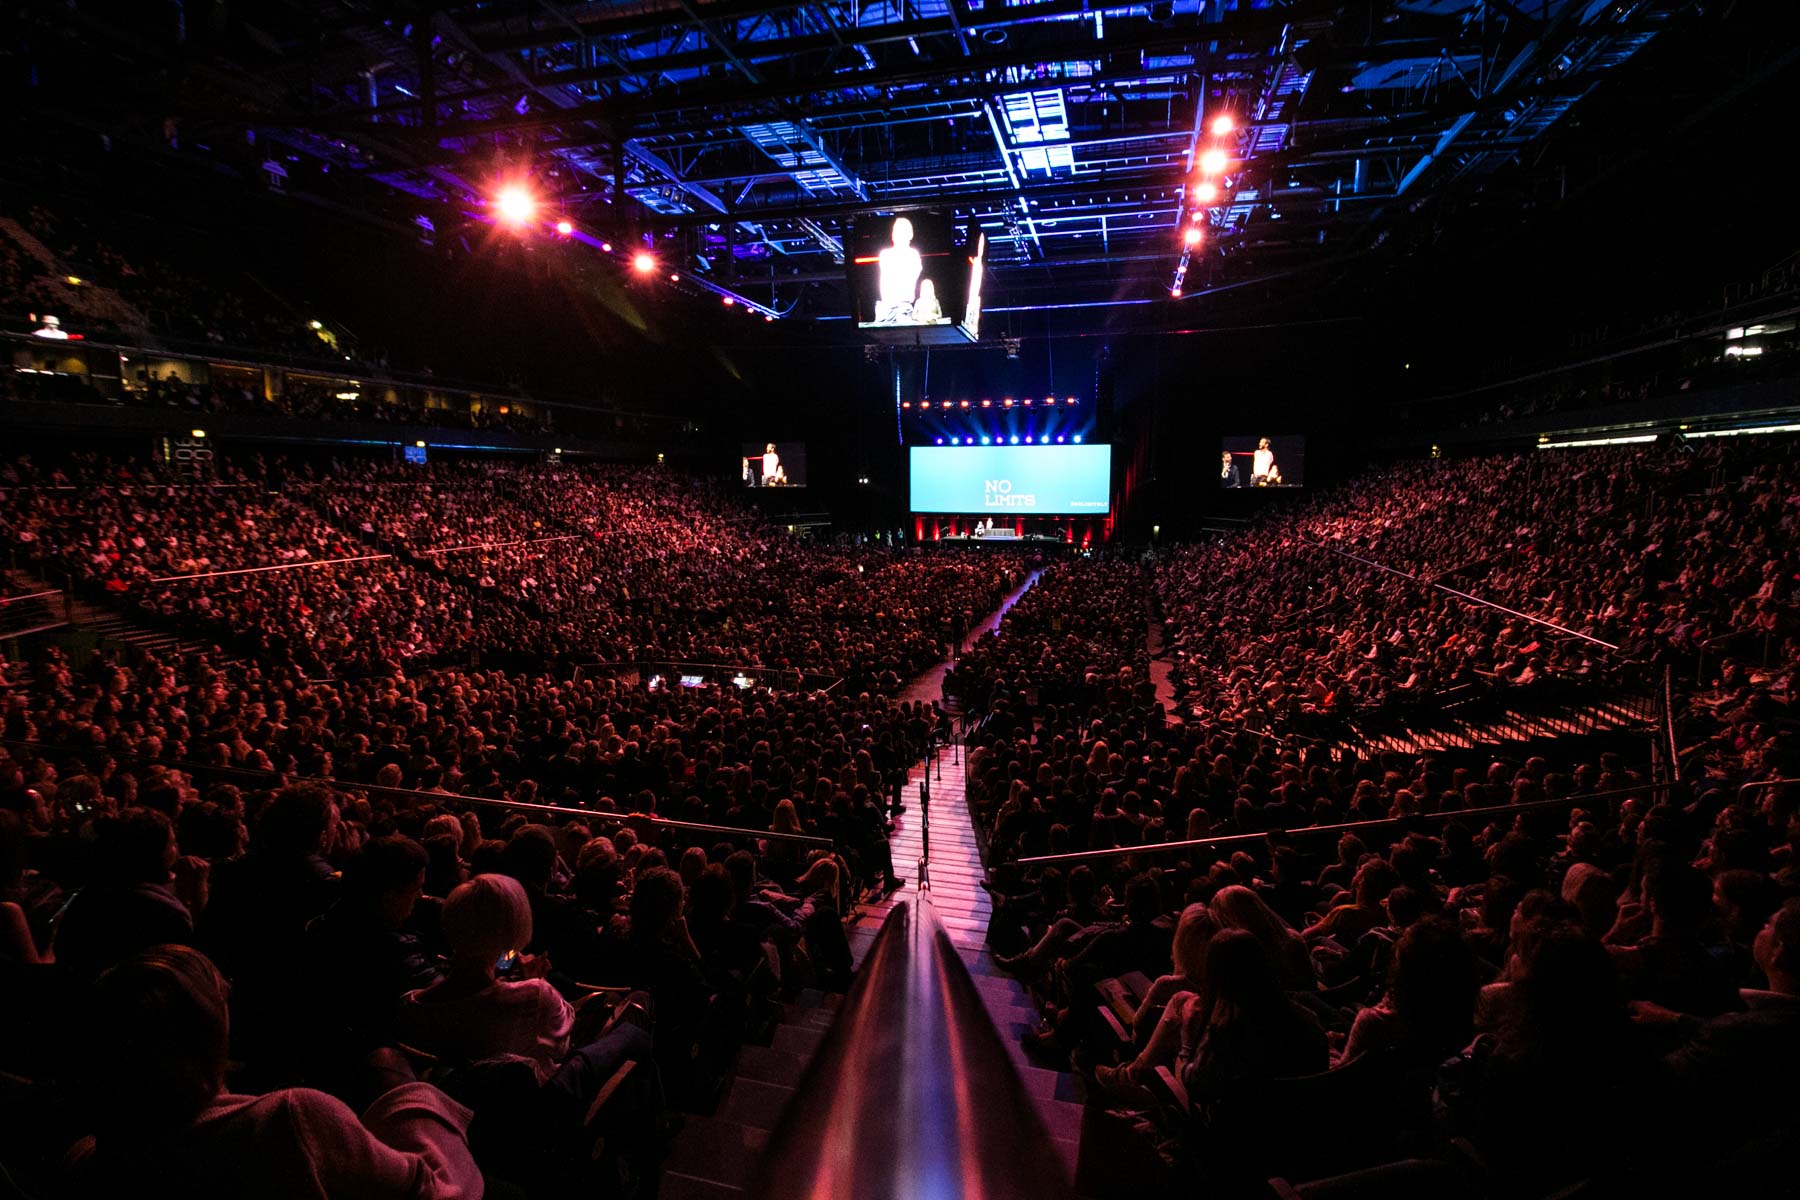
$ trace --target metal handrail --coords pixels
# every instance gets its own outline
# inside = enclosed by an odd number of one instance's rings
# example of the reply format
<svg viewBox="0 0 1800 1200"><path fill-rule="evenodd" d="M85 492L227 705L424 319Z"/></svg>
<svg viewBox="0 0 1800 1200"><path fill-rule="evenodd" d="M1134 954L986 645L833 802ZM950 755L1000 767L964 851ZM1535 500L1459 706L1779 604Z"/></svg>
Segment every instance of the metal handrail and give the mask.
<svg viewBox="0 0 1800 1200"><path fill-rule="evenodd" d="M1117 847L1029 857L1015 860L1020 867L1060 865L1064 863L1147 854L1159 854L1224 845L1266 844L1270 834L1278 832L1290 837L1336 834L1421 821L1449 821L1454 819L1515 814L1557 807L1566 807L1669 790L1677 785L1671 782L1645 784L1638 787L1570 796L1549 800L1385 818L1318 826L1303 826L1287 830L1225 835L1217 837Z"/></svg>
<svg viewBox="0 0 1800 1200"><path fill-rule="evenodd" d="M1681 776L1678 744L1674 725L1673 678L1673 666L1665 664L1662 703L1662 728L1659 732L1665 737L1671 780L1679 783Z"/></svg>
<svg viewBox="0 0 1800 1200"><path fill-rule="evenodd" d="M1794 784L1800 784L1800 778L1777 778L1777 779L1757 781L1742 785L1739 789L1740 796L1747 792L1770 787Z"/></svg>
<svg viewBox="0 0 1800 1200"><path fill-rule="evenodd" d="M370 794L426 800L435 803L462 803L558 816L576 817L585 821L615 824L648 824L658 828L796 844L830 849L834 844L831 839L810 835L674 820L649 814L605 811L430 790L399 788L334 779L329 777L293 776L278 772L238 766L218 766L186 760L171 760L107 749L107 756L158 764L193 773L203 772L213 775L234 775L279 781L280 785L315 784L354 794ZM82 753L84 749L22 739L0 738L0 746L28 749L36 753Z"/></svg>
<svg viewBox="0 0 1800 1200"><path fill-rule="evenodd" d="M1567 636L1574 637L1612 651L1620 650L1619 646L1552 622L1499 604L1481 597L1420 578L1414 574L1393 568L1322 542L1309 542L1299 539L1306 543L1375 569L1401 577L1421 586L1428 587L1462 600L1495 610L1549 628Z"/></svg>
<svg viewBox="0 0 1800 1200"><path fill-rule="evenodd" d="M986 1200L1063 1200L1071 1191L1044 1126L949 934L928 902L895 904L762 1154L748 1193L759 1200L811 1200L816 1197L980 1196Z"/></svg>
<svg viewBox="0 0 1800 1200"><path fill-rule="evenodd" d="M0 607L28 601L44 600L53 597L61 598L64 594L61 589L49 589L35 592L8 596L0 596Z"/></svg>

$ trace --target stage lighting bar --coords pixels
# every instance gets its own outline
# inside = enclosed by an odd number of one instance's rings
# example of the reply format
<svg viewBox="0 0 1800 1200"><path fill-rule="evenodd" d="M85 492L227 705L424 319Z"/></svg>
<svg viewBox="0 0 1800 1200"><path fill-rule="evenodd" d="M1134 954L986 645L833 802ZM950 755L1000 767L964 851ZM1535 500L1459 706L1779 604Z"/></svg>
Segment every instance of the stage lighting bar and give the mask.
<svg viewBox="0 0 1800 1200"><path fill-rule="evenodd" d="M760 315L767 321L772 321L781 315L777 310L765 304L760 303L702 276L690 274L686 277L687 281L721 298L722 306L739 308L753 315ZM638 252L633 258L633 265L639 272L647 274L657 269L654 257L645 252ZM678 274L671 274L670 282L680 282L683 277ZM643 265L646 258L650 260L648 267Z"/></svg>
<svg viewBox="0 0 1800 1200"><path fill-rule="evenodd" d="M1226 186L1225 174L1230 170L1236 145L1237 123L1230 112L1220 112L1204 123L1213 142L1198 153L1194 166L1199 177L1190 189L1184 186L1183 197L1191 196L1193 208L1178 211L1178 226L1181 230L1181 246L1179 259L1170 287L1170 298L1180 299L1193 254L1203 244L1211 206L1219 201Z"/></svg>
<svg viewBox="0 0 1800 1200"><path fill-rule="evenodd" d="M978 400L902 400L899 406L903 411L916 411L922 416L938 413L969 412L976 408L989 409L996 407L996 402L989 398ZM1082 403L1077 396L1060 397L1046 396L1025 398L1005 398L998 402L999 407L1008 409L1016 407L1039 408L1073 407ZM727 304L753 305L753 303L734 293L727 293L717 288ZM695 280L705 286L713 286L702 280Z"/></svg>

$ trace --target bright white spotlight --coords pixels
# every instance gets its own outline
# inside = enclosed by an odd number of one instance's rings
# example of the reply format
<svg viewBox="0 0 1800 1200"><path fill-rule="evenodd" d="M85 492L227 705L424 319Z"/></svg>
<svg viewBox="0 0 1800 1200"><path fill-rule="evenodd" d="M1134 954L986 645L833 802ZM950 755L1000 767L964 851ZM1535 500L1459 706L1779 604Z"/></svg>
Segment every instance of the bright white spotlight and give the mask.
<svg viewBox="0 0 1800 1200"><path fill-rule="evenodd" d="M1076 444L1081 444L1082 440L1082 435L1077 434L1072 436L1072 441Z"/></svg>
<svg viewBox="0 0 1800 1200"><path fill-rule="evenodd" d="M1235 122L1229 114L1220 114L1213 119L1210 125L1210 132L1217 137L1221 137L1231 134L1235 128Z"/></svg>
<svg viewBox="0 0 1800 1200"><path fill-rule="evenodd" d="M729 296L722 297L722 302L724 306L732 306L736 303L733 298Z"/></svg>
<svg viewBox="0 0 1800 1200"><path fill-rule="evenodd" d="M510 224L520 225L531 219L536 209L536 201L524 187L517 185L508 185L500 190L495 199L496 206L501 218Z"/></svg>
<svg viewBox="0 0 1800 1200"><path fill-rule="evenodd" d="M1018 435L1013 435L1010 439L1010 444L1016 445L1019 444L1020 439Z"/></svg>
<svg viewBox="0 0 1800 1200"><path fill-rule="evenodd" d="M1182 294L1182 290L1179 286L1175 286L1170 289L1171 298L1180 298Z"/></svg>
<svg viewBox="0 0 1800 1200"><path fill-rule="evenodd" d="M602 251L605 252L610 253L613 248L611 242L602 242L601 247Z"/></svg>
<svg viewBox="0 0 1800 1200"><path fill-rule="evenodd" d="M1208 175L1218 175L1224 172L1228 164L1228 157L1223 149L1211 148L1202 153L1199 161L1201 170Z"/></svg>
<svg viewBox="0 0 1800 1200"><path fill-rule="evenodd" d="M1203 236L1201 228L1197 225L1191 225L1185 230L1183 239L1186 245L1190 247L1197 246L1201 241Z"/></svg>
<svg viewBox="0 0 1800 1200"><path fill-rule="evenodd" d="M638 252L633 259L633 268L641 273L649 273L655 269L656 263L654 256L646 252Z"/></svg>
<svg viewBox="0 0 1800 1200"><path fill-rule="evenodd" d="M954 436L950 438L951 445L956 446L961 445L961 438L958 436Z"/></svg>
<svg viewBox="0 0 1800 1200"><path fill-rule="evenodd" d="M982 445L986 446L991 444L991 439L987 436L983 436L980 440Z"/></svg>
<svg viewBox="0 0 1800 1200"><path fill-rule="evenodd" d="M558 234L564 236L568 236L572 235L574 228L573 223L565 219L557 222L555 227Z"/></svg>
<svg viewBox="0 0 1800 1200"><path fill-rule="evenodd" d="M1211 180L1201 182L1194 188L1195 201L1202 204L1210 204L1218 197L1218 188Z"/></svg>

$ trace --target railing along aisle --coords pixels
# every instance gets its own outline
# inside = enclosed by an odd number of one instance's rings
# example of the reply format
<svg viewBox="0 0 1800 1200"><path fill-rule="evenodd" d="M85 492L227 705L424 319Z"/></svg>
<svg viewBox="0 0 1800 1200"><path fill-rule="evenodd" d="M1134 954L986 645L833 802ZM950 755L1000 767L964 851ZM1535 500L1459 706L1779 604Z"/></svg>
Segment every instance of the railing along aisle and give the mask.
<svg viewBox="0 0 1800 1200"><path fill-rule="evenodd" d="M958 954L928 901L915 906L902 902L891 912L763 1154L750 1194L763 1200L908 1200L928 1197L946 1200L1061 1200L1071 1193L1047 1133Z"/></svg>

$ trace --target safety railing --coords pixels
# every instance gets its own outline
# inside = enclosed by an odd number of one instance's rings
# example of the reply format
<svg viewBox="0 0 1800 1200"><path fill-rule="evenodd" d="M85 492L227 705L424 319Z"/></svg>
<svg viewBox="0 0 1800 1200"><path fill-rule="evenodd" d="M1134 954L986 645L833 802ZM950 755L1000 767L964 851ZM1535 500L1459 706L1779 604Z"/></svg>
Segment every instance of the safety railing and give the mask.
<svg viewBox="0 0 1800 1200"><path fill-rule="evenodd" d="M166 759L108 749L107 758L166 766L200 777L221 780L241 779L272 787L314 783L349 795L378 796L449 806L488 807L552 817L574 817L590 824L629 825L639 828L699 833L720 837L783 843L829 850L835 844L827 837L669 819L650 814L581 808L433 790L399 788L326 777L288 775L276 771ZM0 737L0 746L43 756L67 755L78 758L93 748Z"/></svg>
<svg viewBox="0 0 1800 1200"><path fill-rule="evenodd" d="M749 1192L760 1200L811 1200L822 1197L981 1197L985 1200L1058 1200L1071 1194L1058 1157L961 957L928 902L896 904L878 935L762 1155Z"/></svg>
<svg viewBox="0 0 1800 1200"><path fill-rule="evenodd" d="M1527 812L1567 809L1664 792L1676 786L1673 782L1651 782L1638 787L1562 797L1547 800L1324 825L1304 826L1282 831L1280 836L1295 839L1341 835L1379 829L1414 828L1425 825L1491 817L1512 816ZM1175 854L1207 848L1267 846L1270 832L1256 832L1027 857L1015 860L1020 867L1062 866L1066 864L1127 857Z"/></svg>
<svg viewBox="0 0 1800 1200"><path fill-rule="evenodd" d="M1665 665L1662 683L1659 730L1663 751L1667 757L1669 779L1673 782L1679 782L1681 777L1680 757L1674 719L1673 666Z"/></svg>
<svg viewBox="0 0 1800 1200"><path fill-rule="evenodd" d="M20 637L64 626L69 623L69 596L60 589L51 589L0 597L0 637Z"/></svg>

